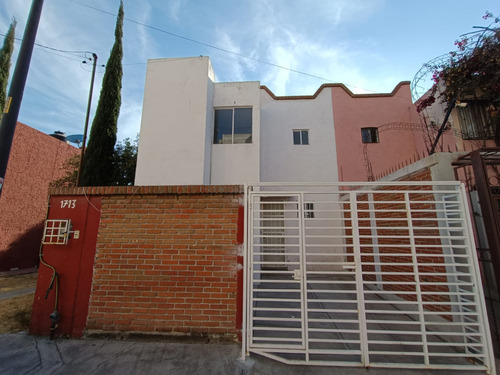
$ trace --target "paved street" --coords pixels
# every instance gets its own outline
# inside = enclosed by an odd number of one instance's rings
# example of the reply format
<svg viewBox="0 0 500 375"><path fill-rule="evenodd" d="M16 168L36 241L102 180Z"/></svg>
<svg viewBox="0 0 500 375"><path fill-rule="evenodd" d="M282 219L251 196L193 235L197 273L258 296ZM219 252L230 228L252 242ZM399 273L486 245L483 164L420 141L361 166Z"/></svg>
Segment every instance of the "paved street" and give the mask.
<svg viewBox="0 0 500 375"><path fill-rule="evenodd" d="M461 371L432 371L393 369L332 367L288 366L269 359L253 355L245 361L240 360L240 344L209 344L120 340L88 339L66 339L50 340L45 337L34 337L21 332L16 334L0 335L0 374L4 375L87 374L117 374L121 375L138 374L167 374L171 375L216 374L245 375L268 375L275 374L298 375L321 375L332 374L341 375L345 374L354 375L360 374L379 375L415 375L420 374L457 375ZM486 372L465 371L467 375L484 374Z"/></svg>

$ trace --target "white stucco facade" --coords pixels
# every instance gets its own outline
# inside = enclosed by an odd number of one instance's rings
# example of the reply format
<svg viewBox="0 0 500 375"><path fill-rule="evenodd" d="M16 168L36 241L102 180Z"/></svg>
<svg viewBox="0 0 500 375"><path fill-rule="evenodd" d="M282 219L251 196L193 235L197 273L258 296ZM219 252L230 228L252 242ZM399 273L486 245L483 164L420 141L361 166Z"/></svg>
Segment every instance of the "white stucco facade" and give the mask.
<svg viewBox="0 0 500 375"><path fill-rule="evenodd" d="M259 181L260 147L260 99L259 94L260 90L260 86L259 82L236 82L234 83L216 83L214 89L213 103L214 109L235 108L243 108L248 107L252 108L252 142L240 144L213 144L211 156L211 184L240 184L244 182ZM213 115L212 117L212 131L210 134L210 140L213 139Z"/></svg>
<svg viewBox="0 0 500 375"><path fill-rule="evenodd" d="M212 118L214 74L209 59L205 57L196 58L164 59L148 61L138 155L135 181L137 185L198 184L209 184L211 143L207 137L211 130L209 125Z"/></svg>
<svg viewBox="0 0 500 375"><path fill-rule="evenodd" d="M334 125L332 107L331 90L323 90L313 98L275 98L257 82L214 83L215 77L208 57L149 60L147 70L135 185L237 184L263 182L338 182ZM251 108L251 140L244 143L224 143L214 141L215 112L222 109ZM307 131L309 135L308 144L294 144L293 130Z"/></svg>
<svg viewBox="0 0 500 375"><path fill-rule="evenodd" d="M332 106L331 90L322 90L315 99L273 99L266 90L261 90L261 182L338 182L334 125ZM299 131L304 130L308 131L308 145L297 145L293 143L293 130Z"/></svg>

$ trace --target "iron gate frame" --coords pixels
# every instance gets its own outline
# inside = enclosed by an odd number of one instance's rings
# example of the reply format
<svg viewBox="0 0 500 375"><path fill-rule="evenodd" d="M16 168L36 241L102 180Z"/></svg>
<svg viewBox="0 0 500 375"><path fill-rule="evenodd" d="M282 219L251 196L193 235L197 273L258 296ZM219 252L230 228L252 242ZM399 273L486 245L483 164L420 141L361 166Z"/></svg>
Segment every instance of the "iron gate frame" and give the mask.
<svg viewBox="0 0 500 375"><path fill-rule="evenodd" d="M485 297L490 316L490 327L494 341L494 350L496 345L497 356L500 352L500 311L498 307L500 303L500 218L499 214L500 204L500 177L499 173L500 163L500 148L495 147L477 149L459 157L452 163L456 180L464 183L466 191L469 195L469 199L474 212L472 222L476 227L476 240L478 260L483 272L483 285L487 290ZM477 196L477 203L472 197L475 192ZM496 190L496 194L492 193Z"/></svg>
<svg viewBox="0 0 500 375"><path fill-rule="evenodd" d="M470 215L464 185L459 182L422 182L382 182L340 183L263 183L247 185L245 191L245 245L244 264L242 357L244 358L252 353L260 354L285 363L297 365L309 365L369 367L385 367L443 369L478 370L494 371L495 367L492 344L490 337L483 292L480 283L478 262L471 252L475 248ZM453 322L448 325L458 325L463 329L464 347L463 359L476 355L483 362L474 364L445 364L431 363L427 345L444 346L437 343L426 343L425 339L429 334L426 330L427 324L432 325L437 323L428 322L424 316L431 313L424 309L425 301L422 300L422 290L416 292L419 298L418 305L424 360L423 364L396 362L392 363L371 361L370 341L367 337L367 316L363 275L363 267L359 228L355 226L360 220L357 216L359 201L355 200L358 194L380 193L383 187L394 187L396 193L401 193L397 188L426 186L432 190L426 194L433 195L448 193L456 195L457 199L451 203L456 206L462 206L461 211L463 227L459 228L465 235L458 240L465 241L463 247L467 253L462 257L469 265L472 291L467 294L476 302L466 304L477 313L470 316L477 317L477 321L465 324L462 320L469 317L464 313L450 312L446 315L458 314L462 322ZM359 327L360 361L326 361L310 360L308 352L309 313L307 292L307 269L304 217L304 194L328 194L348 194L349 201L336 201L340 204L349 203L351 214L352 244L354 260L354 270L359 319ZM305 347L297 349L306 351L305 360L279 357L265 350L269 345L254 345L252 319L254 309L253 284L253 253L255 233L253 227L255 208L253 204L253 197L291 197L297 197L297 207L300 234L299 245L301 285L299 289L302 310L301 321ZM408 228L413 228L411 210L409 202L405 202L407 212ZM412 254L414 273L420 277L416 254ZM458 238L450 236L444 240L449 242L448 247L453 248L452 242ZM477 341L470 343L466 338L469 333ZM414 190L408 190L404 192L407 200ZM451 227L446 227L450 234L458 230ZM414 247L416 237L413 233L410 237ZM456 292L456 299L464 298L460 292ZM456 333L442 333L446 336L460 335ZM436 217L437 222L450 220ZM441 354L445 356L455 357L455 354ZM454 304L451 299L447 303L450 307ZM453 253L449 257L461 257ZM447 204L442 197L441 205ZM477 332L473 330L469 327L477 327ZM449 276L446 270L445 277ZM440 232L442 227L438 224ZM439 235L439 239L445 238Z"/></svg>

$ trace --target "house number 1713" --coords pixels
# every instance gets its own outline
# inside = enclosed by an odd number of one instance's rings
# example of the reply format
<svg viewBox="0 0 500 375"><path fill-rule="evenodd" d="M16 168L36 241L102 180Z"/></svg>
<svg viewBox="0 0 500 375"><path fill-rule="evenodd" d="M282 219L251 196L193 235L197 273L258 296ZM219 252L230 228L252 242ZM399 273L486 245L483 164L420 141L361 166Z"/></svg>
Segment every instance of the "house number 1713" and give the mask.
<svg viewBox="0 0 500 375"><path fill-rule="evenodd" d="M72 209L76 207L76 200L61 200L61 208L68 208Z"/></svg>

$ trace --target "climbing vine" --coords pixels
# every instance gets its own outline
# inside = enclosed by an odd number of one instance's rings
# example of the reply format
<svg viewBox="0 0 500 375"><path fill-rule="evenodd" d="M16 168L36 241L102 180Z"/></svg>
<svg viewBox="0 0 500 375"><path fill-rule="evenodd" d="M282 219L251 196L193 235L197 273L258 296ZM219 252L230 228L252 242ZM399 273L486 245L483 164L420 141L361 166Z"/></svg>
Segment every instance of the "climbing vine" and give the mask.
<svg viewBox="0 0 500 375"><path fill-rule="evenodd" d="M434 84L427 96L419 102L417 108L419 112L431 105L438 99L450 106L457 101L480 99L486 103L495 133L495 142L500 146L500 26L500 17L496 17L490 12L486 12L482 19L493 21L486 27L475 26L476 30L464 35L455 42L456 50L449 53L449 58L432 67Z"/></svg>

